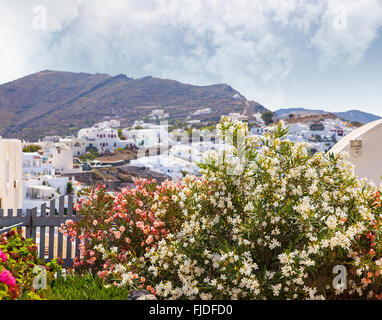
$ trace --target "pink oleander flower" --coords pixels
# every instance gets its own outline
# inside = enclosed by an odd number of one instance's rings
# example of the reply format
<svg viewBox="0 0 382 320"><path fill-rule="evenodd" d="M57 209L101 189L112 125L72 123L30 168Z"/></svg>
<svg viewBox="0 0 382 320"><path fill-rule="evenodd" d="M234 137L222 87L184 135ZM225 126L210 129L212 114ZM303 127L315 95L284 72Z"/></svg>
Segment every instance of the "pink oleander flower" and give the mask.
<svg viewBox="0 0 382 320"><path fill-rule="evenodd" d="M7 259L7 255L0 249L0 260L4 261L2 262L5 263Z"/></svg>
<svg viewBox="0 0 382 320"><path fill-rule="evenodd" d="M12 287L16 286L16 280L12 274L8 270L4 269L0 274L0 282L2 282L6 285L10 287Z"/></svg>
<svg viewBox="0 0 382 320"><path fill-rule="evenodd" d="M151 244L153 241L153 236L151 235L150 234L146 241L147 244Z"/></svg>

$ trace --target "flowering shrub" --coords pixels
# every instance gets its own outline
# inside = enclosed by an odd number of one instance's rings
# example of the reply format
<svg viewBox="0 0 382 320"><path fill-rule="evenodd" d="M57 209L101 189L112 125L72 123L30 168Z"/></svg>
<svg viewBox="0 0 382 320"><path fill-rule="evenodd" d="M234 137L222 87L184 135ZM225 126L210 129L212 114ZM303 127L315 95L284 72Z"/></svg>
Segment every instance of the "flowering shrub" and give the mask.
<svg viewBox="0 0 382 320"><path fill-rule="evenodd" d="M64 234L73 237L78 236L81 240L80 250L81 254L73 263L78 272L84 272L89 269L107 281L111 281L119 285L124 285L128 282L134 282L136 286L143 287L145 279L138 276L136 268L138 264L144 262L144 254L157 246L158 241L167 237L168 232L176 232L182 220L178 207L171 198L180 186L166 181L159 186L155 181L142 180L137 182L136 188L132 189L125 188L115 196L110 195L103 186L88 189L85 193L87 200L82 199L74 207L84 218L77 222L69 220L59 228Z"/></svg>
<svg viewBox="0 0 382 320"><path fill-rule="evenodd" d="M48 272L53 273L57 272L60 268L56 261L54 260L46 265L39 260L37 250L37 246L33 243L32 239L26 239L22 237L21 230L12 229L12 230L0 236L0 299L41 299L44 295L43 289L38 292L33 288L33 281L38 274L34 271L36 266L44 266Z"/></svg>
<svg viewBox="0 0 382 320"><path fill-rule="evenodd" d="M185 220L179 232L170 235L159 242L157 248L152 248L146 256L146 276L158 295L163 298L240 299L290 299L381 298L382 289L381 262L381 219L380 194L377 187L354 176L351 164L344 160L344 155L326 155L319 153L311 157L306 145L293 143L284 139L287 130L280 123L263 137L251 137L245 124L223 118L219 126L222 137L231 147L220 153L212 153L207 156L203 165L203 179L189 178L183 180L185 186L175 200L182 209ZM347 286L333 286L333 266L342 265L347 268Z"/></svg>
<svg viewBox="0 0 382 320"><path fill-rule="evenodd" d="M295 144L285 139L287 129L280 123L262 137L249 136L247 124L223 118L217 129L227 145L223 151L209 153L201 164L202 178L186 176L179 184L166 183L160 187L146 181L132 190L127 189L113 198L102 188L90 191L89 199L76 208L86 217L81 223L67 222L63 230L73 236L80 234L84 241L77 266L91 266L108 282L116 280L115 285L144 286L161 298L172 299L291 299L382 298L381 215L380 187L354 177L352 165L345 160L345 155L321 154L310 155L306 144ZM347 282L334 283L333 268L339 265L346 267Z"/></svg>

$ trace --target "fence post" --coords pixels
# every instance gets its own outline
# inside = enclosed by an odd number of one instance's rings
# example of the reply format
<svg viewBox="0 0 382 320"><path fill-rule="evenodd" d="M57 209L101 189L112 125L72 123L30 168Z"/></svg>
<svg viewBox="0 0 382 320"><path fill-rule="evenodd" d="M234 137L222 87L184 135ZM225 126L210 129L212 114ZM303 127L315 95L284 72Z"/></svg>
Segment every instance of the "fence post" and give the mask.
<svg viewBox="0 0 382 320"><path fill-rule="evenodd" d="M65 202L66 196L63 196L58 199L59 210L56 216L56 199L51 199L49 206L49 210L47 210L47 203L41 204L41 213L39 216L37 208L27 209L25 215L21 209L17 210L15 216L13 212L0 209L0 229L9 227L22 225L21 227L25 232L26 239L33 239L36 243L39 242L39 257L47 262L53 259L55 255L55 242L57 242L57 257L64 259L64 267L70 267L74 264L72 256L80 256L79 246L80 242L78 236L72 240L70 236L66 236L65 241L62 233L58 232L57 237L54 230L62 224L66 219L80 220L81 218L74 210L74 200L72 195L68 195L67 210L65 213ZM49 235L46 237L46 229L49 229ZM39 231L37 235L37 227ZM45 259L46 253L48 257ZM9 215L5 216L6 212ZM65 244L65 252L64 253L64 246ZM45 245L47 241L47 246Z"/></svg>
<svg viewBox="0 0 382 320"><path fill-rule="evenodd" d="M45 226L40 226L40 245L39 256L44 262L45 260L45 250L46 246L45 241L45 235L46 231ZM43 217L47 216L46 215L46 203L43 203L41 206L41 212L40 216Z"/></svg>
<svg viewBox="0 0 382 320"><path fill-rule="evenodd" d="M31 209L27 209L26 212L26 238L32 238L32 230L33 222L32 211Z"/></svg>

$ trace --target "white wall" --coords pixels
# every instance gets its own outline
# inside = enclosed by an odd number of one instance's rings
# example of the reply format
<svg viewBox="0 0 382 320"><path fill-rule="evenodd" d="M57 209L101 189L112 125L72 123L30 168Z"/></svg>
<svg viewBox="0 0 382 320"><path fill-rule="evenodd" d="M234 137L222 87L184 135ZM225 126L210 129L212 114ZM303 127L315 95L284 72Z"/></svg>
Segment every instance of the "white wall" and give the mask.
<svg viewBox="0 0 382 320"><path fill-rule="evenodd" d="M48 163L48 157L46 156L42 156L38 153L37 152L31 153L24 153L26 152L22 153L22 171L23 175L28 174L32 176L45 175L53 175L54 173L54 169L52 165Z"/></svg>
<svg viewBox="0 0 382 320"><path fill-rule="evenodd" d="M349 153L350 157L348 160L355 166L355 174L361 178L366 178L378 184L382 182L380 177L382 176L382 120L378 120L365 125L355 130L338 142L329 152L338 153L344 151ZM359 156L355 155L350 146L351 140L362 140L362 145Z"/></svg>
<svg viewBox="0 0 382 320"><path fill-rule="evenodd" d="M73 169L73 150L68 147L65 145L60 145L62 146L58 146L52 147L51 152L52 160L52 164L56 171L64 173L65 172Z"/></svg>
<svg viewBox="0 0 382 320"><path fill-rule="evenodd" d="M82 129L78 132L78 138L86 140L86 147L95 147L100 152L111 152L115 150L113 149L120 148L124 148L131 143L129 141L121 140L119 139L117 130L110 128L102 128L95 127Z"/></svg>
<svg viewBox="0 0 382 320"><path fill-rule="evenodd" d="M16 210L22 208L22 146L21 141L17 140L0 139L0 190L1 208L6 210L11 209Z"/></svg>

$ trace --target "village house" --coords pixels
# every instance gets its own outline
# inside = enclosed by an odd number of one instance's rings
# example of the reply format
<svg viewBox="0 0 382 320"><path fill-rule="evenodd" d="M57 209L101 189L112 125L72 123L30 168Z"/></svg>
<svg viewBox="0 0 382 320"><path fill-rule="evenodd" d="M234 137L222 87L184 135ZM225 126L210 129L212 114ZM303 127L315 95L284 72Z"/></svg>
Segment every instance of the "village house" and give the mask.
<svg viewBox="0 0 382 320"><path fill-rule="evenodd" d="M54 175L55 171L53 166L48 160L48 156L40 154L41 153L35 152L29 153L23 152L22 155L22 171L23 175L24 175L28 174L32 176L49 175Z"/></svg>
<svg viewBox="0 0 382 320"><path fill-rule="evenodd" d="M68 182L70 181L70 178L68 177L45 175L37 176L33 176L29 174L25 174L23 177L22 200L22 207L23 211L30 208L39 207L44 203L50 200L58 197L67 193Z"/></svg>
<svg viewBox="0 0 382 320"><path fill-rule="evenodd" d="M63 143L67 145L73 152L73 156L77 156L78 157L86 153L86 140L77 138L77 137L72 136L70 137L66 137L59 140L60 143Z"/></svg>
<svg viewBox="0 0 382 320"><path fill-rule="evenodd" d="M113 152L117 148L123 148L131 146L131 141L125 140L121 140L118 135L118 130L110 126L109 122L105 122L91 128L86 128L79 130L78 135L78 139L84 140L86 149L87 150L91 149L89 148L94 148L98 150L98 152Z"/></svg>
<svg viewBox="0 0 382 320"><path fill-rule="evenodd" d="M169 176L174 179L182 178L186 174L196 174L199 172L199 168L193 163L176 157L165 155L157 155L159 156L142 157L137 159L131 160L130 165L138 167L144 167L152 171L158 172Z"/></svg>
<svg viewBox="0 0 382 320"><path fill-rule="evenodd" d="M168 125L151 125L147 127L142 129L123 130L122 132L128 141L133 144L138 148L151 148L157 146L162 143L170 143L170 139L168 129Z"/></svg>

